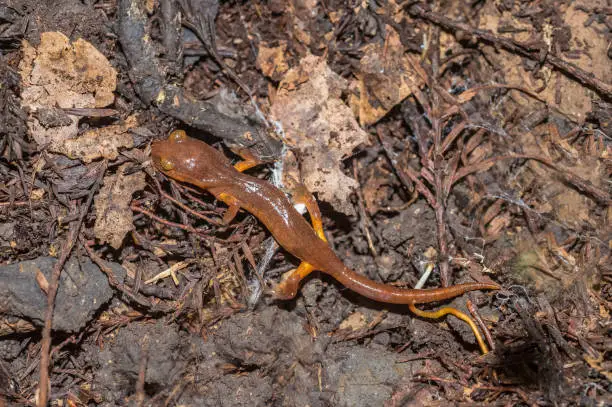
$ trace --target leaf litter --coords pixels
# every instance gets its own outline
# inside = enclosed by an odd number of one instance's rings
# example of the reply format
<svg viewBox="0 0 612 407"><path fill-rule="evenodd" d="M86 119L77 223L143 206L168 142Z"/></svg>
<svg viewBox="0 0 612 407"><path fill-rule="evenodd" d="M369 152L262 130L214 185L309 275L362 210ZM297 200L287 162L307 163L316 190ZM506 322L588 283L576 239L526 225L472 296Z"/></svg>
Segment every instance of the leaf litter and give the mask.
<svg viewBox="0 0 612 407"><path fill-rule="evenodd" d="M312 192L318 193L319 199L328 202L339 212L352 213L352 206L349 202L350 195L357 186L357 182L343 173L342 160L352 154L354 149L368 141L367 133L359 126L350 109L341 98L348 89L348 82L332 71L324 59L311 55L302 58L298 67L290 69L280 83L271 110L273 117L281 123L284 133L284 141L297 156L294 160L298 160L302 182Z"/></svg>
<svg viewBox="0 0 612 407"><path fill-rule="evenodd" d="M547 64L547 56L560 56L610 83L608 34L602 33L606 2L481 2L480 4L440 4L433 12L418 2L275 1L222 7L216 24L219 49L228 65L251 87L265 114L268 100L273 117L284 129L284 140L292 152L286 156L287 178L297 178L338 212L351 215L365 200L359 223L325 209L325 216L335 221L333 246L348 264L361 272L402 286L413 286L424 262L452 261L455 280L491 273L511 289L488 301L479 298L479 307L500 348L476 363L467 340L451 321L438 325L412 318L409 323L392 309L379 320L371 317L373 307L316 278L304 285L295 308L306 311L308 323L296 320L294 312L266 306L267 317L258 311L234 317L246 292L244 258L258 258L265 233L251 223L236 221L229 231L193 222L184 211L170 208L169 198L188 201L204 212L220 210L193 191L174 185L172 197L153 198L157 190L146 190L144 173L134 164L146 162L146 151L135 149L131 131L139 124L134 112L143 105L127 101L125 75L120 97L121 122L82 122L69 109L109 108L115 102L116 70L93 46L82 39L71 42L62 33L43 33L37 48L24 40L20 68L23 78L22 100L30 135L43 152L27 182L36 183L35 190L24 187L15 167L2 166L3 174L10 174L10 182L0 184L10 215L36 217L36 207L50 203L49 212L61 225L70 205L96 186L96 170L110 164L93 202L95 220L87 216L82 230L89 241L77 248L130 264L130 286L115 284L134 303L118 301L92 324L100 341L111 342L119 330L124 351L112 351L119 364L96 370L91 361L75 355L81 364L102 373L83 379L83 389L95 389L91 400L124 401L135 390L117 387L110 391L104 377L124 377L136 384L139 372L134 360L146 360L148 321L164 303L185 337L168 336L168 326L157 327L150 370L183 358L175 344L188 344L193 360L215 361L206 366L206 395L246 388L262 403L312 404L312 398L335 397L336 402L399 405L408 398L427 404L442 399L444 402L594 402L605 393L601 384L609 377L604 329L609 320L609 222L611 211L605 192L609 190L609 124L604 113L610 107L595 96L595 91ZM435 193L435 176L452 173L454 168L478 169L451 187L446 210L449 250L427 258L425 248L437 247L434 210L409 180L398 180L406 171ZM215 62L205 56L189 70L200 88L231 87ZM197 390L184 380L152 381L147 373L141 386L160 390L156 398L178 383L184 390L180 403L203 405ZM541 53L537 59L507 51L496 43L476 40L482 29L499 38L527 44ZM189 265L173 275L175 282L160 280L142 287L139 280L190 259ZM434 150L432 124L442 113L458 114L443 127L443 150ZM292 353L276 347L277 331L288 332L279 315L293 322ZM6 245L23 250L21 223L11 220ZM439 15L475 30L439 31ZM181 124L156 115L152 108L152 124L164 130ZM516 153L554 163L554 170L536 159L486 160ZM329 345L328 334L343 328L354 333ZM584 181L598 190L595 202L577 186ZM74 390L56 380L51 383L54 394L69 394ZM224 335L223 329L242 318L244 325ZM367 134L384 134L385 150ZM347 386L374 372L366 386ZM46 186L53 170L65 180ZM463 118L469 122L459 134L453 133ZM323 366L312 355L325 349ZM399 375L388 366L400 366L408 372ZM349 219L351 232L342 229L342 219ZM130 202L144 210L134 217ZM251 335L266 329L265 341ZM245 345L237 345L236 333L244 336ZM177 231L183 225L196 234ZM135 396L148 400L148 390ZM198 340L213 337L215 345ZM253 332L252 321L263 318Z"/></svg>

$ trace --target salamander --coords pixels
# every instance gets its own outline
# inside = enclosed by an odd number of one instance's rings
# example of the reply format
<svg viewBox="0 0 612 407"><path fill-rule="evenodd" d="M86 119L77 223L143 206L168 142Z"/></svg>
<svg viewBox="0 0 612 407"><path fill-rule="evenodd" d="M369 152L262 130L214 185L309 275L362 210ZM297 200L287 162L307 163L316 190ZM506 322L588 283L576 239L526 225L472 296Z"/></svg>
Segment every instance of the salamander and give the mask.
<svg viewBox="0 0 612 407"><path fill-rule="evenodd" d="M183 130L175 130L167 139L153 143L151 154L153 164L170 178L196 186L209 192L229 207L224 218L224 223L229 223L240 209L250 212L268 229L279 245L302 262L298 268L289 273L273 290L275 296L280 299L291 299L297 294L301 280L314 270L318 270L332 277L345 287L369 299L383 303L410 305L411 310L422 316L427 316L425 311L415 310L414 305L450 299L474 290L499 290L500 286L493 283L470 283L432 289L404 289L376 282L348 268L330 247L323 232L321 217L316 201L304 188L293 196L294 202L305 204L310 214L312 225L297 211L285 193L268 182L241 172L260 163L247 152L240 152L245 160L233 166L227 157L221 152L202 141L188 137ZM435 317L454 312L448 311L442 314L439 310Z"/></svg>

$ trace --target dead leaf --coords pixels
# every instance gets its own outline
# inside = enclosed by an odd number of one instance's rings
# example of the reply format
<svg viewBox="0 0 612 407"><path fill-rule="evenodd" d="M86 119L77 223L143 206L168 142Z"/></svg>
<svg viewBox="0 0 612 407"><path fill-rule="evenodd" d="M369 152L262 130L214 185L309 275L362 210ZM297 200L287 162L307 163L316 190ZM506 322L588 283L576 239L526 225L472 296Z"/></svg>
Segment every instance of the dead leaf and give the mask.
<svg viewBox="0 0 612 407"><path fill-rule="evenodd" d="M358 94L352 93L350 103L358 113L359 119L362 126L374 124L383 117L395 106L411 94L414 89L424 84L413 68L414 64L418 64L418 57L406 54L398 33L388 25L385 28L387 35L384 44L371 43L362 48L364 55L360 62L360 71L357 75L358 83L352 86L358 90Z"/></svg>
<svg viewBox="0 0 612 407"><path fill-rule="evenodd" d="M302 59L299 66L288 71L280 85L271 110L273 115L282 125L286 136L285 141L300 158L301 177L308 190L319 193L319 198L329 203L338 211L351 214L353 210L348 200L351 193L357 185L356 181L344 174L341 167L341 160L351 154L355 147L367 141L367 135L356 121L350 109L341 99L342 94L347 88L347 81L332 71L323 58L310 55Z"/></svg>
<svg viewBox="0 0 612 407"><path fill-rule="evenodd" d="M549 265L545 256L540 248L524 236L529 232L521 231L519 234L511 236L513 247L516 253L511 265L512 274L512 278L519 284L532 287L535 291L544 293L547 297L552 299L556 298L563 288L563 282L551 275Z"/></svg>
<svg viewBox="0 0 612 407"><path fill-rule="evenodd" d="M387 206L391 197L395 197L393 185L393 179L394 175L387 167L387 162L382 159L378 159L377 161L368 166L361 169L359 174L363 181L361 191L366 209L369 214L373 215L381 209Z"/></svg>
<svg viewBox="0 0 612 407"><path fill-rule="evenodd" d="M551 197L545 202L551 206L552 214L558 221L576 228L582 228L586 224L596 228L597 221L593 214L593 204L590 198L561 182L553 171L534 160L529 160L527 164L533 173L525 173L516 179L517 185L525 185L533 181L537 183L537 187L544 196ZM605 172L605 167L599 158L598 154L591 155L583 154L580 159L566 164L565 160L553 159L558 167L564 168L600 188L604 188ZM542 125L530 132L525 132L518 135L517 140L526 154L552 158L550 152L555 150L553 143L556 138L544 139L536 136L542 127L548 130L548 125Z"/></svg>
<svg viewBox="0 0 612 407"><path fill-rule="evenodd" d="M35 188L37 189L33 189L30 194L30 200L35 201L41 200L44 196L46 192L44 189L40 188Z"/></svg>
<svg viewBox="0 0 612 407"><path fill-rule="evenodd" d="M100 242L104 243L108 242L113 248L118 249L121 245L126 234L134 229L132 216L132 212L129 207L134 192L141 190L145 187L145 177L144 172L140 171L126 176L125 172L131 165L127 163L120 166L116 174L105 178L103 186L95 199L96 220L94 227L94 233L96 237Z"/></svg>
<svg viewBox="0 0 612 407"><path fill-rule="evenodd" d="M130 116L122 123L89 130L76 138L65 140L62 143L52 142L48 149L53 152L61 153L72 159L79 159L86 163L100 158L104 158L112 160L116 159L121 148L132 148L134 145L133 139L128 131L138 125L137 120L135 116Z"/></svg>
<svg viewBox="0 0 612 407"><path fill-rule="evenodd" d="M75 137L78 131L78 117L64 113L61 108L100 108L110 105L114 100L113 93L116 87L116 71L104 56L92 45L81 38L72 43L64 34L57 32L46 32L41 34L40 44L36 48L24 40L22 46L23 57L19 66L23 84L21 96L24 110L29 111L28 126L30 133L40 146L59 145L65 140Z"/></svg>
<svg viewBox="0 0 612 407"><path fill-rule="evenodd" d="M7 335L24 334L36 331L38 329L30 322L25 320L10 316L0 316L0 338Z"/></svg>
<svg viewBox="0 0 612 407"><path fill-rule="evenodd" d="M264 75L275 81L279 81L287 71L289 67L285 57L287 50L287 41L279 41L279 45L275 47L268 47L265 43L261 43L259 47L257 59L257 65Z"/></svg>
<svg viewBox="0 0 612 407"><path fill-rule="evenodd" d="M357 331L363 329L367 327L367 322L366 318L364 314L360 312L354 312L341 322L339 328L340 330L344 330Z"/></svg>
<svg viewBox="0 0 612 407"><path fill-rule="evenodd" d="M592 109L592 92L576 80L546 66L540 70L543 80L535 80L526 69L522 57L506 52L501 52L497 47L484 47L483 51L494 64L502 69L498 74L508 83L534 90L544 85L544 90L537 94L550 105L577 122L581 123ZM572 2L567 8L558 10L560 19L571 28L571 36L569 48L580 52L577 58L570 61L608 84L612 81L612 73L607 55L608 41L598 33L596 24L585 25L590 16L581 10L607 6L604 0L590 1L583 0ZM479 28L498 33L499 29L511 22L512 26L517 28L517 34L504 34L503 36L521 42L528 43L538 36L530 25L521 24L519 20L514 18L511 11L500 12L493 3L486 3L480 13ZM531 106L532 101L525 96L515 99L525 105ZM547 24L542 28L546 31L558 29ZM561 53L560 57L567 60L569 58ZM525 86L526 79L530 82Z"/></svg>

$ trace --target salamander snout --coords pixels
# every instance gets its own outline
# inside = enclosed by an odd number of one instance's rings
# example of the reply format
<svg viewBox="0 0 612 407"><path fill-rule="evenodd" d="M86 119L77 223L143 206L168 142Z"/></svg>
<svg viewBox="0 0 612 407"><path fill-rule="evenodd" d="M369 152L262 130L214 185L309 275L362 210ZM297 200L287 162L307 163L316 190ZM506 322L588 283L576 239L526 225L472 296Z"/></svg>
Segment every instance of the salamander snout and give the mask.
<svg viewBox="0 0 612 407"><path fill-rule="evenodd" d="M158 169L165 172L173 170L176 166L173 159L172 160L171 155L173 148L167 139L162 141L157 141L152 144L151 151L151 159L154 166Z"/></svg>
<svg viewBox="0 0 612 407"><path fill-rule="evenodd" d="M172 158L172 156L178 152L176 144L185 142L188 138L184 130L173 130L169 136L168 139L154 142L152 145L151 155L153 163L157 168L165 172L175 170L176 164Z"/></svg>

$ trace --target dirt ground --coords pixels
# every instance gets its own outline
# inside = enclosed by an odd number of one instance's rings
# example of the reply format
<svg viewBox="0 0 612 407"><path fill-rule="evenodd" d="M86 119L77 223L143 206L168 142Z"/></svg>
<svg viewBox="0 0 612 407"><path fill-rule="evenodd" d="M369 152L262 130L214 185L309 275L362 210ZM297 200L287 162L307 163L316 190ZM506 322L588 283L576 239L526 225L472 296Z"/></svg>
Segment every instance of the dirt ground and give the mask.
<svg viewBox="0 0 612 407"><path fill-rule="evenodd" d="M0 405L99 406L274 406L569 405L612 406L612 261L611 157L612 145L612 4L609 0L359 1L317 0L222 1L210 0L0 0ZM364 298L319 271L306 278L294 300L274 299L274 286L300 262L278 246L258 218L243 210L228 225L221 222L228 206L207 192L164 176L150 159L151 142L164 139L176 128L210 144L234 163L247 148L264 164L246 171L290 193L301 183L318 198L328 242L347 267L378 282L402 288L433 288L478 281L500 283L500 291L476 291L439 303L418 306L425 311L452 306L474 319L490 351L483 354L469 325L451 316L435 319L417 317L404 305L389 305Z"/></svg>

